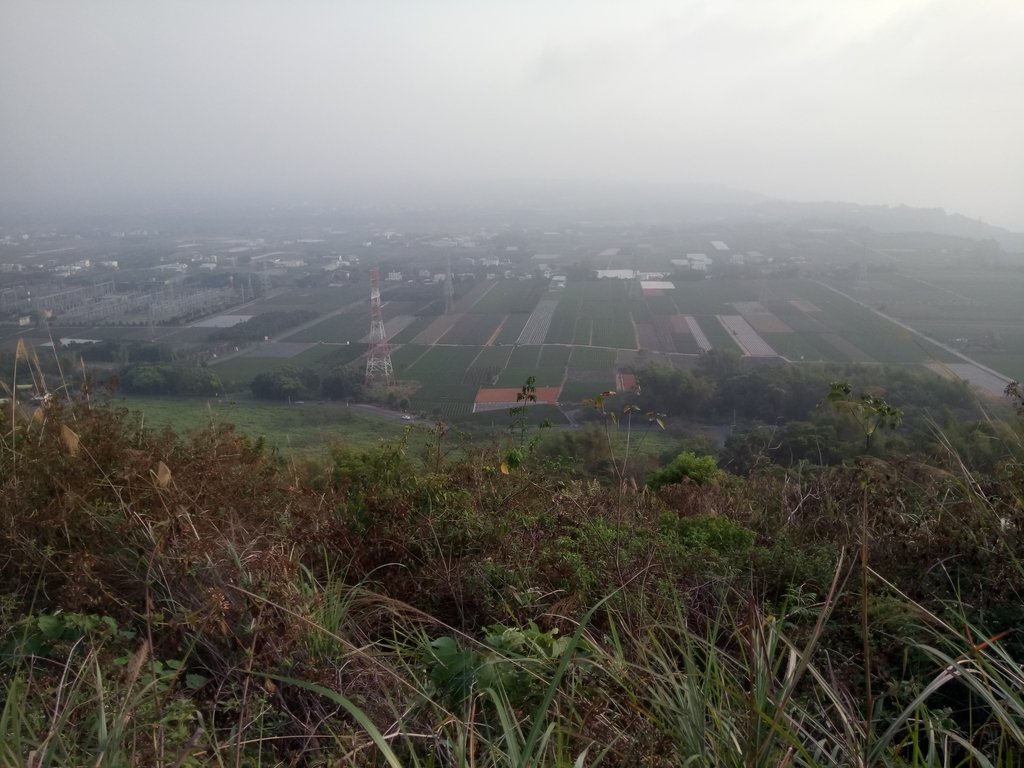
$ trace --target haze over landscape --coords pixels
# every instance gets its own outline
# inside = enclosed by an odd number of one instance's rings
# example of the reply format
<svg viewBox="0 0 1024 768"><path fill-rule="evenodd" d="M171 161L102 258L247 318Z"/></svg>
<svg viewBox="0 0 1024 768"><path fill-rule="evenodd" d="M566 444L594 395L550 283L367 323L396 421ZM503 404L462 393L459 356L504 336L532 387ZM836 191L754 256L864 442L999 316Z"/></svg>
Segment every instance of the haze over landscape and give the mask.
<svg viewBox="0 0 1024 768"><path fill-rule="evenodd" d="M903 768L1024 766L1024 2L1020 0L423 0L0 0L0 766L356 766L368 768Z"/></svg>
<svg viewBox="0 0 1024 768"><path fill-rule="evenodd" d="M0 11L0 200L9 204L98 201L116 204L186 199L345 202L395 199L428 202L439 189L471 199L480 188L526 188L538 181L562 180L584 188L589 183L721 185L773 198L939 207L1011 229L1024 230L1024 98L1024 7L1011 0L966 3L919 0L828 3L812 2L429 2L224 2L214 3L34 2L7 0Z"/></svg>

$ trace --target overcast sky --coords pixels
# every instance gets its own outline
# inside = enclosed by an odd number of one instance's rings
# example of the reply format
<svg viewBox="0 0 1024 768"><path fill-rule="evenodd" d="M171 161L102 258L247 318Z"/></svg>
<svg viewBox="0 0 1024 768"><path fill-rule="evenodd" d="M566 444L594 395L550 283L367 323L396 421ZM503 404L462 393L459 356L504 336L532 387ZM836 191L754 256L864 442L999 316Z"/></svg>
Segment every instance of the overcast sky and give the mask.
<svg viewBox="0 0 1024 768"><path fill-rule="evenodd" d="M189 194L280 197L341 194L364 187L458 181L554 179L717 183L782 198L939 206L1024 231L1024 2L872 0L687 1L431 0L174 2L0 0L0 200Z"/></svg>

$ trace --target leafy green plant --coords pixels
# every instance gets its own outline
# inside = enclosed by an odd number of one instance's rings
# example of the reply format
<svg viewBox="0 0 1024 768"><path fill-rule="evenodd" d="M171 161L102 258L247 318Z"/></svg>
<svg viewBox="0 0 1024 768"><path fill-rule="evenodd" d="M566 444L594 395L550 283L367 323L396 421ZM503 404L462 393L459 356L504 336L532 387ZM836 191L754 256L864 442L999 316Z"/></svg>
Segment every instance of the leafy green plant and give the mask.
<svg viewBox="0 0 1024 768"><path fill-rule="evenodd" d="M858 397L853 397L853 387L846 382L835 381L830 384L830 390L826 399L837 412L852 415L865 437L865 451L870 453L873 437L878 430L886 428L893 430L899 427L903 420L903 412L885 401L880 393L865 391Z"/></svg>
<svg viewBox="0 0 1024 768"><path fill-rule="evenodd" d="M536 380L534 376L529 376L516 397L517 405L509 409L510 422L508 430L511 443L500 466L502 474L507 474L513 469L520 467L528 455L534 452L541 437L540 432L550 427L550 421L544 420L539 424L537 433L528 439L528 427L527 416L529 405L537 403L536 390Z"/></svg>
<svg viewBox="0 0 1024 768"><path fill-rule="evenodd" d="M665 485L688 481L698 484L706 484L712 482L719 477L721 473L713 456L699 456L689 451L684 451L676 456L670 464L650 474L647 480L647 485L656 490Z"/></svg>

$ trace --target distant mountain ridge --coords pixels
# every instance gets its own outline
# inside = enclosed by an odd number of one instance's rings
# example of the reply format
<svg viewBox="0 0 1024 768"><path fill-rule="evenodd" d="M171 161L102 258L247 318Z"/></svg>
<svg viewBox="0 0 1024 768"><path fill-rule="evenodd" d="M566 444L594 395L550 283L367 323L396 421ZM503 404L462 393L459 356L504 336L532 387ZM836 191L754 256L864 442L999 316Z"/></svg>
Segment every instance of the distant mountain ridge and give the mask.
<svg viewBox="0 0 1024 768"><path fill-rule="evenodd" d="M863 226L878 232L926 232L944 235L995 241L1005 250L1024 254L1024 233L1015 232L955 213L947 213L943 208L917 208L909 206L866 205L843 202L797 202L773 200L754 206L753 211L761 217L778 220L798 218L802 221L837 226Z"/></svg>

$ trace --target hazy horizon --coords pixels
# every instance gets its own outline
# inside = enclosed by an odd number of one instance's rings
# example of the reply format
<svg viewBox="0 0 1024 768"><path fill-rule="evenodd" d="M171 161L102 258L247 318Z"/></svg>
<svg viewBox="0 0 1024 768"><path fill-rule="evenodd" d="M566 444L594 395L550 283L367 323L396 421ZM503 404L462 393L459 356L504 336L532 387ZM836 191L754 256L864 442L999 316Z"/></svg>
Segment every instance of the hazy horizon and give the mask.
<svg viewBox="0 0 1024 768"><path fill-rule="evenodd" d="M937 207L1024 232L1024 157L1018 136L1024 135L1024 6L1009 2L963 4L922 0L832 3L801 2L472 3L182 2L166 5L8 0L0 10L0 200L11 202L166 199L342 199L366 193L398 197L431 188L464 189L565 180L598 185L712 185L775 199Z"/></svg>

